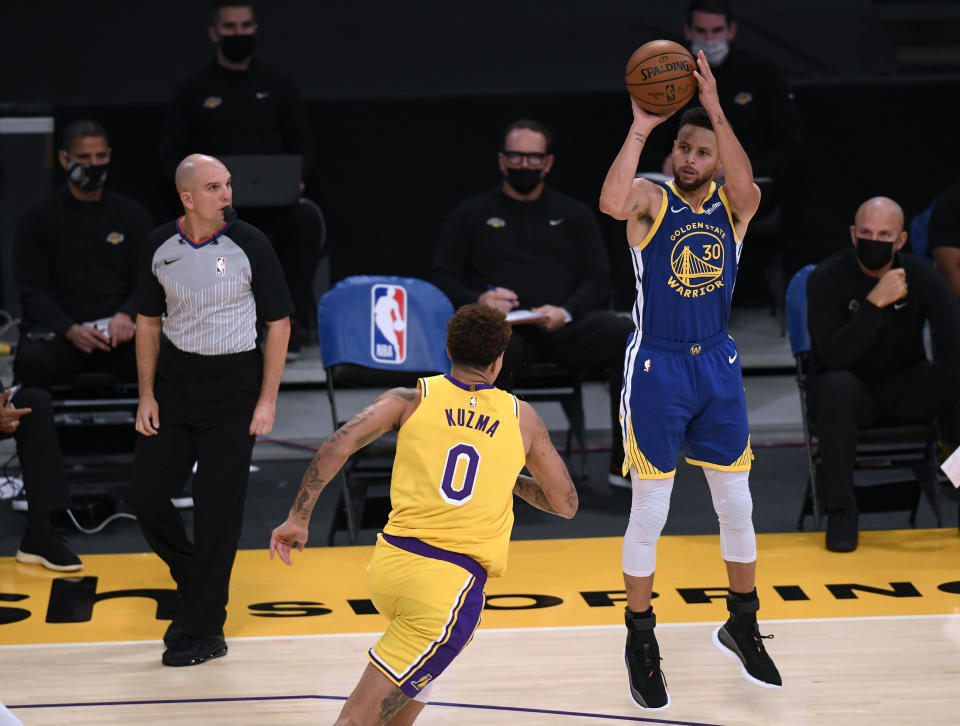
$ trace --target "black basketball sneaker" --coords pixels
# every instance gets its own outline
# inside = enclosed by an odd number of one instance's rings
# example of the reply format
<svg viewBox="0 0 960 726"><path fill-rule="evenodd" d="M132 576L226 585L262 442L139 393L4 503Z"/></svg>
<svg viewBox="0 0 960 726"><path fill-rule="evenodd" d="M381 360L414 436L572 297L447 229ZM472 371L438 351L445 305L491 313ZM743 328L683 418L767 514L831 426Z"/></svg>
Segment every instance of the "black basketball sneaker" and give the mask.
<svg viewBox="0 0 960 726"><path fill-rule="evenodd" d="M751 601L743 602L731 593L727 598L727 605L730 615L729 620L713 632L713 642L722 653L740 662L742 674L750 682L763 688L781 688L782 680L777 668L766 651L762 640L773 639L774 635L761 635L755 616L759 604L756 598Z"/></svg>
<svg viewBox="0 0 960 726"><path fill-rule="evenodd" d="M647 710L662 710L668 708L670 701L665 679L660 667L661 656L654 632L656 622L654 613L644 616L638 616L627 608L625 612L625 620L628 631L624 655L629 678L629 693L634 702L641 708Z"/></svg>

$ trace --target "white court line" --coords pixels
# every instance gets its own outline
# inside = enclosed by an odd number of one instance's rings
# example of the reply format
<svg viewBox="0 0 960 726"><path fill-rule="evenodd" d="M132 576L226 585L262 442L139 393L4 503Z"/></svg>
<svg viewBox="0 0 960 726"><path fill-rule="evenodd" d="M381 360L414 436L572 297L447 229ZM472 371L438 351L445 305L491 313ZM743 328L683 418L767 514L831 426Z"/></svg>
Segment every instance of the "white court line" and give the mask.
<svg viewBox="0 0 960 726"><path fill-rule="evenodd" d="M943 614L835 617L826 618L759 619L760 625L775 624L846 622L900 621L909 620L960 619L960 613L945 613ZM227 642L244 641L335 639L382 635L383 630L366 632L314 634L263 636L239 636L227 638ZM476 631L475 636L487 633L586 631L623 630L623 625L596 625L594 626L553 626L510 628L481 628ZM0 645L0 651L21 648L48 648L70 646L98 646L146 644L156 645L160 638L147 640L95 641ZM712 621L673 623L657 623L657 629L693 627L717 626L717 620Z"/></svg>

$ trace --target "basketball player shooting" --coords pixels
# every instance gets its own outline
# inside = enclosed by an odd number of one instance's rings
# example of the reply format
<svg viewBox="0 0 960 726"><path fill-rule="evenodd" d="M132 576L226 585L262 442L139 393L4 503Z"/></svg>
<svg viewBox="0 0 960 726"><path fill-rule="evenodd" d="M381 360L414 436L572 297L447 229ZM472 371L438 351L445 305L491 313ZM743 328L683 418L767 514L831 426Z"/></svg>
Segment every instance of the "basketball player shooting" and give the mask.
<svg viewBox="0 0 960 726"><path fill-rule="evenodd" d="M728 123L719 102L716 82L701 51L695 74L702 108L690 108L683 114L672 154L673 180L657 184L636 176L639 159L651 130L670 116L647 113L632 98L633 122L622 147L607 174L601 191L600 210L625 222L636 278L637 299L632 312L636 329L628 342L621 402L621 418L625 452L624 475L629 471L634 494L622 552L622 569L627 593L625 658L631 697L641 709L666 709L670 700L661 668L651 598L658 538L666 521L679 450L682 445L687 463L702 466L719 520L721 552L729 579L728 620L714 631L713 643L724 653L740 662L743 675L754 684L770 688L781 687L781 678L765 647L757 625L758 600L755 587L756 545L748 478L752 458L739 354L727 328L742 241L760 200L750 161ZM712 180L719 166L726 180L720 187Z"/></svg>
<svg viewBox="0 0 960 726"><path fill-rule="evenodd" d="M451 374L419 379L417 389L393 388L351 419L321 446L306 472L287 520L273 531L269 550L289 566L292 547L302 550L308 538L308 522L318 496L352 454L390 430L398 430L396 454L391 479L391 512L378 540L367 572L371 597L378 611L390 620L388 628L367 654L370 661L334 726L411 725L427 703L434 682L470 640L480 620L486 579L503 573L513 521L513 493L545 511L571 519L578 507L578 495L564 464L552 444L544 424L530 405L494 386L511 333L503 312L477 302L461 307L447 324L447 349L452 361ZM534 478L518 473L526 465Z"/></svg>

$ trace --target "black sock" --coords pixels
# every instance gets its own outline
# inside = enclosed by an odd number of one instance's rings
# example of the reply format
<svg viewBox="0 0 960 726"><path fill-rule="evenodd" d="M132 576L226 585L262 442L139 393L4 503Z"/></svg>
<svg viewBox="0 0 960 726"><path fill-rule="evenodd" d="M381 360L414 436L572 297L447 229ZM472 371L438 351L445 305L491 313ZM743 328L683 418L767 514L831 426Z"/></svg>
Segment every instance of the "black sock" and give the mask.
<svg viewBox="0 0 960 726"><path fill-rule="evenodd" d="M748 593L741 593L730 590L730 594L734 596L741 602L751 602L758 599L757 594L756 587Z"/></svg>
<svg viewBox="0 0 960 726"><path fill-rule="evenodd" d="M630 611L634 618L641 618L648 617L653 614L653 609L651 604L645 611L639 612L635 612L631 610Z"/></svg>

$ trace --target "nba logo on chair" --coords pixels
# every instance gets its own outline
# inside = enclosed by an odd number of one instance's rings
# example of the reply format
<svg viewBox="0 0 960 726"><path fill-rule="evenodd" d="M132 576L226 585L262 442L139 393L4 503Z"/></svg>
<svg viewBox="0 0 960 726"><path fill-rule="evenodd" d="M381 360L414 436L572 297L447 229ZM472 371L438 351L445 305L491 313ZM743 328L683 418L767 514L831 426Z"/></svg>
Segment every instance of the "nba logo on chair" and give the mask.
<svg viewBox="0 0 960 726"><path fill-rule="evenodd" d="M404 363L406 355L407 293L405 287L398 285L376 284L371 287L372 300L371 311L371 356L374 361L395 364Z"/></svg>

